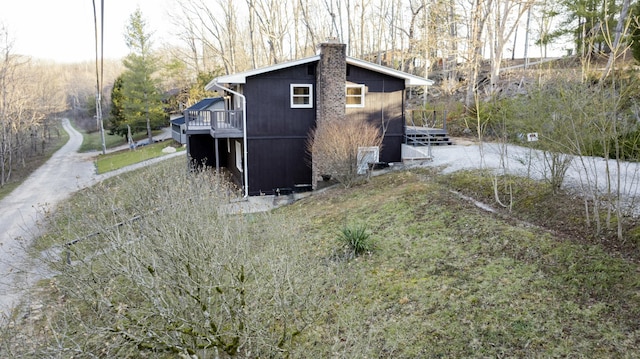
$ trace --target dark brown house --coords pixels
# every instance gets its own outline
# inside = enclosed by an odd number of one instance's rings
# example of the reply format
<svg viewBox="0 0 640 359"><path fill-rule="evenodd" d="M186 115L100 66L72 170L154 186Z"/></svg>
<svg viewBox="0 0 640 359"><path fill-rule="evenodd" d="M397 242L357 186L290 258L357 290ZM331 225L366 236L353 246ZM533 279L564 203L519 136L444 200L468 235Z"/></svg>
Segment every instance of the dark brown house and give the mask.
<svg viewBox="0 0 640 359"><path fill-rule="evenodd" d="M206 89L224 93L224 110L212 110L185 112L188 153L191 159L212 166L226 168L235 182L243 187L245 195L273 194L314 186L317 180L312 173L311 158L306 149L308 136L318 121L361 117L383 129L384 137L379 161L389 163L402 161L401 149L405 131L405 92L408 86L429 86L432 82L426 79L345 56L346 45L338 43L323 43L317 56L240 73L218 77L207 85Z"/></svg>

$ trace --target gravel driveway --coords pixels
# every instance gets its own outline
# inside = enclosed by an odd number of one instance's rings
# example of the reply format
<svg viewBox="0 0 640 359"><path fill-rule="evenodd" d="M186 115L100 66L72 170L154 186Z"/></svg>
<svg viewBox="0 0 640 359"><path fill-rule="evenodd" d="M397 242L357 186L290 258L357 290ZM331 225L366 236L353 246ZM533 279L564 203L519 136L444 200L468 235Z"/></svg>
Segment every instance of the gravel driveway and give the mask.
<svg viewBox="0 0 640 359"><path fill-rule="evenodd" d="M481 146L474 142L462 140L454 140L455 146L434 146L432 150L433 160L422 165L443 167L445 173L466 169L500 169L511 174L541 180L550 177L549 170L542 152L521 146L492 143L485 143ZM620 187L621 197L629 200L635 214L640 214L634 200L640 196L640 162L622 162L618 163L614 160L606 160L600 157L591 157L585 156L581 158L576 157L572 159L564 178L563 187L571 188L580 193L584 193L584 189L589 189L588 192L606 193L610 190L613 194ZM611 177L611 181L606 180Z"/></svg>

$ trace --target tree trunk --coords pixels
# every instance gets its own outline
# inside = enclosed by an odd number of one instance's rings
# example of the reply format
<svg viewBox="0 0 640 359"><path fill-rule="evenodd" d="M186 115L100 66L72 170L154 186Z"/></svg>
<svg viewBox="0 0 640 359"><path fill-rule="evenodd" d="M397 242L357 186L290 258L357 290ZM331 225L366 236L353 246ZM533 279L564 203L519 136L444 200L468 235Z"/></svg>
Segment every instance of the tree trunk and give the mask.
<svg viewBox="0 0 640 359"><path fill-rule="evenodd" d="M478 74L482 52L482 36L485 23L488 15L485 6L490 6L491 0L476 0L472 12L471 35L469 49L470 50L468 75L467 77L468 83L467 92L465 100L465 106L470 109L475 103L475 99L477 87Z"/></svg>
<svg viewBox="0 0 640 359"><path fill-rule="evenodd" d="M600 81L604 80L610 73L614 63L616 57L619 50L620 40L623 35L623 32L626 33L627 25L627 18L630 5L630 0L623 0L623 3L619 18L616 26L615 33L615 38L612 45L607 64L600 79Z"/></svg>

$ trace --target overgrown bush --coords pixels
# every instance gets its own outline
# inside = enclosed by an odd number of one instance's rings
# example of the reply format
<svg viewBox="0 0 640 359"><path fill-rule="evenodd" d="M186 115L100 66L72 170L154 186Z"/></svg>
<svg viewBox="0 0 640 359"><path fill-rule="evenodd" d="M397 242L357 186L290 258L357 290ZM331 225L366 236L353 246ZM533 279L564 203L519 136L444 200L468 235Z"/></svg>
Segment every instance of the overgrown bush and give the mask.
<svg viewBox="0 0 640 359"><path fill-rule="evenodd" d="M189 173L167 163L138 175L125 176L87 191L77 206L61 213L71 219L56 229L62 241L78 238L83 240L70 247L70 265L63 258L56 267L60 274L52 284L56 295L65 299L47 313L51 334L37 349L38 356L50 352L60 357L172 357L182 356L213 357L219 356L272 357L286 353L295 337L305 327L308 301L306 296L312 289L302 289L306 270L300 262L290 260L290 253L298 253L299 241L290 240L285 220L273 214L241 214L231 210L225 184L210 172Z"/></svg>
<svg viewBox="0 0 640 359"><path fill-rule="evenodd" d="M311 135L307 147L308 151L312 154L314 171L316 175L328 175L339 182L347 189L362 180L364 176L358 173L358 150L362 147L382 147L382 137L378 128L363 120L345 119L340 121L321 122Z"/></svg>

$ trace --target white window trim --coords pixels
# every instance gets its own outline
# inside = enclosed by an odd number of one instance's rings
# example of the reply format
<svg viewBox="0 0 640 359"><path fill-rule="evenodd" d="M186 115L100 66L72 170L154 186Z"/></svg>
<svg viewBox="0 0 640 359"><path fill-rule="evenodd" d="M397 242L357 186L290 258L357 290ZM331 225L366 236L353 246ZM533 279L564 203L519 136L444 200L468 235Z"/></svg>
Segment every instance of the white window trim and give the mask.
<svg viewBox="0 0 640 359"><path fill-rule="evenodd" d="M354 85L346 85L345 90L345 103L347 97L360 98L361 100L360 104L346 104L347 109L348 108L361 108L365 107L365 85L363 84L358 84ZM347 90L350 88L360 88L361 90L361 95L359 96L347 95Z"/></svg>
<svg viewBox="0 0 640 359"><path fill-rule="evenodd" d="M290 87L290 104L291 108L313 108L313 85L311 84L291 84ZM307 104L295 104L294 102L294 98L297 97L307 97L306 95L294 95L294 88L298 88L296 87L302 87L307 88L309 89L309 93L308 98L309 98L309 103Z"/></svg>
<svg viewBox="0 0 640 359"><path fill-rule="evenodd" d="M243 172L243 168L242 151L242 146L240 142L241 141L235 141L235 153L236 151L235 160L236 168L241 172Z"/></svg>

